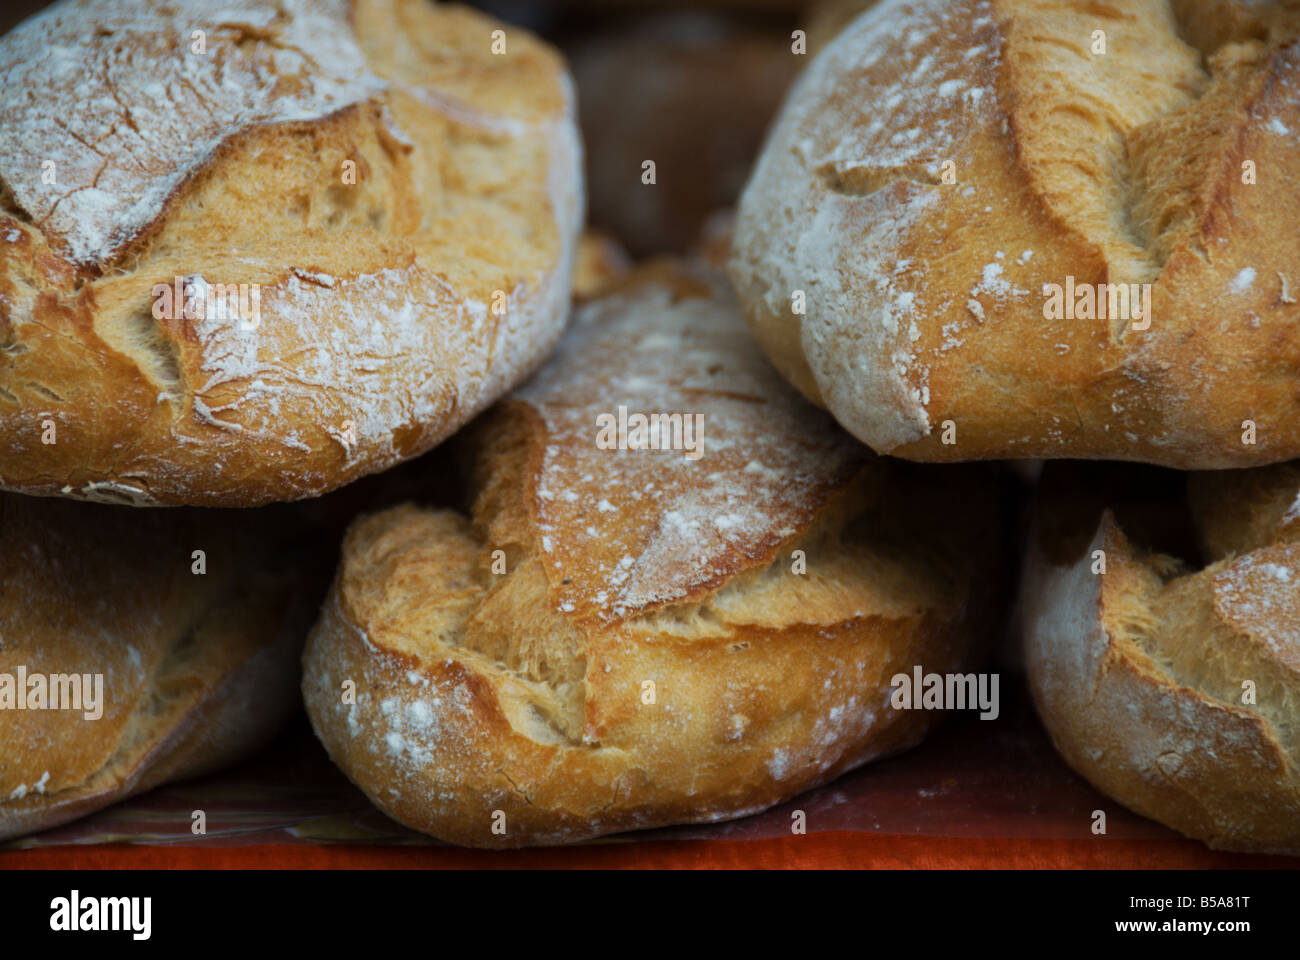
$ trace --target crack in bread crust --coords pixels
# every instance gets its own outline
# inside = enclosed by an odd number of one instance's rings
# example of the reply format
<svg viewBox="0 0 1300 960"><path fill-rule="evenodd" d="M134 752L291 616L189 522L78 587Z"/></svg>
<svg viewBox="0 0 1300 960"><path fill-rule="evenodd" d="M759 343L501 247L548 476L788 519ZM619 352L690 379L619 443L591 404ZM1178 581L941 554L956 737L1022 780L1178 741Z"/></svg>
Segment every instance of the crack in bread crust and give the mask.
<svg viewBox="0 0 1300 960"><path fill-rule="evenodd" d="M1300 215L1300 194L1280 186L1300 180L1300 44L1300 17L1293 3L1255 3L1248 14L1225 0L1204 11L1162 0L1099 4L1030 0L892 0L856 19L808 68L792 90L742 198L729 269L756 337L786 377L876 451L924 461L1027 457L1120 459L1197 469L1260 465L1300 456L1294 373L1300 363L1297 312L1286 283L1300 272L1300 247L1286 225ZM1049 319L1047 289L1137 289L1146 300L1145 315L1105 314ZM1268 426L1255 444L1240 440L1245 420ZM956 426L955 444L938 426Z"/></svg>
<svg viewBox="0 0 1300 960"><path fill-rule="evenodd" d="M304 694L315 730L335 761L381 808L405 824L454 842L483 847L569 842L619 830L732 818L761 809L868 760L912 745L929 726L925 715L888 709L890 677L919 663L944 672L971 660L992 599L986 582L995 565L974 559L998 551L993 490L981 467L963 467L943 481L922 469L870 458L787 389L746 342L736 307L716 278L662 265L639 270L576 319L565 347L544 373L495 409L462 442L474 497L472 517L408 504L362 519L348 532L338 577L304 655ZM597 410L618 398L639 408L702 411L717 443L694 465L670 467L678 451L605 450L591 459ZM663 541L663 517L687 512L732 483L735 498L756 506L740 524L728 522L728 494L700 514L724 533ZM491 832L497 810L506 816L506 834ZM953 504L950 481L960 484L968 500Z"/></svg>
<svg viewBox="0 0 1300 960"><path fill-rule="evenodd" d="M1191 475L1181 526L1198 537L1204 566L1165 553L1152 535L1164 521L1129 511L1123 524L1102 504L1121 505L1144 487L1144 478L1112 467L1100 493L1081 497L1057 476L1046 475L1022 596L1027 662L1034 699L1054 742L1072 767L1106 793L1127 806L1219 849L1295 854L1300 847L1300 531L1287 511L1300 494L1296 468L1290 464L1253 471ZM1093 574L1098 550L1105 552L1105 574ZM1096 529L1085 550L1075 534ZM1046 519L1067 516L1064 526Z"/></svg>
<svg viewBox="0 0 1300 960"><path fill-rule="evenodd" d="M211 23L201 4L122 0L93 4L68 0L0 40L0 179L17 215L0 219L0 431L0 487L36 494L93 498L101 485L112 485L144 503L239 506L310 497L423 452L449 435L537 366L562 332L582 207L580 158L571 85L556 54L519 31L506 58L493 56L480 41L492 23L473 12L410 0L226 5L226 19ZM190 50L193 29L206 29L206 54ZM56 160L54 182L43 181L40 160ZM47 420L58 428L58 443L42 442Z"/></svg>

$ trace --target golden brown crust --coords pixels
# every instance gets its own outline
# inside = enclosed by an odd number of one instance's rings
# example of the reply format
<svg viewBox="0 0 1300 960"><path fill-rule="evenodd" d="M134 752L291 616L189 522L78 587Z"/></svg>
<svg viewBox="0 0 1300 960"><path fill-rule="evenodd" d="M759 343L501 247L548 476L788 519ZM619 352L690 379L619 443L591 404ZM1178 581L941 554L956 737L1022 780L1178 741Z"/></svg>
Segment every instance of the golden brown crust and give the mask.
<svg viewBox="0 0 1300 960"><path fill-rule="evenodd" d="M1300 457L1295 371L1300 364L1300 246L1288 224L1300 216L1300 152L1299 21L1294 3L1253 3L1255 27L1211 17L1159 0L1098 4L1029 0L890 0L852 23L802 75L783 109L741 202L731 267L748 318L772 359L795 384L876 450L918 460L1043 457L1118 458L1193 469L1255 465ZM1150 329L1136 329L1128 318L1048 318L1046 287L1150 284ZM1105 34L1106 53L1094 53L1095 30ZM1244 421L1254 423L1254 442L1243 442ZM796 290L807 300L802 314L793 311ZM1182 39L1194 27L1200 49Z"/></svg>
<svg viewBox="0 0 1300 960"><path fill-rule="evenodd" d="M1165 552L1168 536L1147 521L1148 511L1130 512L1122 524L1115 514L1058 482L1060 471L1048 466L1023 591L1027 667L1035 702L1055 744L1072 767L1120 803L1220 849L1294 854L1300 851L1300 726L1300 537L1276 507L1281 492L1292 505L1300 493L1296 470L1287 465L1255 471L1191 475L1186 522L1200 538L1206 564L1201 569ZM1119 508L1146 484L1143 476L1111 468ZM1105 573L1095 573L1100 552L1104 553ZM1225 537L1223 530L1240 522L1239 533Z"/></svg>
<svg viewBox="0 0 1300 960"><path fill-rule="evenodd" d="M302 559L285 551L291 528L286 517L202 511L144 511L4 495L0 497L0 579L7 585L0 600L0 674L6 685L26 677L77 674L103 677L100 710L19 710L7 697L28 695L28 690L0 692L0 839L31 832L71 820L167 780L196 775L224 765L265 743L291 712L304 622L318 589ZM203 574L195 574L195 551L202 551Z"/></svg>
<svg viewBox="0 0 1300 960"><path fill-rule="evenodd" d="M276 8L245 0L221 6L113 0L60 4L0 41L0 435L0 486L24 492L136 503L241 506L313 496L422 452L440 441L533 369L551 348L563 327L581 211L579 153L570 84L557 55L518 29L504 31L505 53L492 53L494 22L467 10L414 0L290 0ZM162 293L179 285L191 304L234 291L225 315L184 316ZM207 52L195 54L191 35L204 30ZM46 159L55 164L52 183L41 177Z"/></svg>
<svg viewBox="0 0 1300 960"><path fill-rule="evenodd" d="M415 828L466 846L511 846L568 842L622 830L737 817L772 805L860 763L916 743L935 715L889 708L890 678L919 664L943 673L968 661L990 599L977 583L997 548L996 512L987 475L973 467L938 479L928 470L873 458L787 389L746 338L733 301L714 277L662 263L628 277L617 291L581 310L556 360L471 432L465 447L475 501L472 517L408 505L364 518L346 537L340 570L305 654L304 694L315 729L335 761L387 813ZM700 412L706 419L704 454L692 464L681 451L597 450L595 417L622 404L634 412ZM492 832L498 810L506 832Z"/></svg>

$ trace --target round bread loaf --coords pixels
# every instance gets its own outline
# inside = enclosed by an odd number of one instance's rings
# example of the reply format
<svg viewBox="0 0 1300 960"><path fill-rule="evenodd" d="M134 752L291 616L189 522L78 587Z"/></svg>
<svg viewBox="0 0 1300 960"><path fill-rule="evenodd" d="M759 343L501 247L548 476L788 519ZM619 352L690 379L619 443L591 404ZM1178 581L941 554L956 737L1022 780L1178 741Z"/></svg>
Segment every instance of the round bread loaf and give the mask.
<svg viewBox="0 0 1300 960"><path fill-rule="evenodd" d="M1117 0L1107 4L1037 0L888 0L852 22L802 75L787 100L741 199L730 270L748 319L773 361L804 394L827 407L844 426L879 452L931 462L991 458L1105 458L1196 469L1256 465L1300 457L1300 232L1300 3L1239 0Z"/></svg>
<svg viewBox="0 0 1300 960"><path fill-rule="evenodd" d="M191 0L67 0L0 39L0 486L11 490L135 504L249 505L313 496L419 453L440 441L532 370L555 344L566 318L574 245L581 220L580 157L570 82L557 56L526 34L464 9L436 7L424 0L235 0L214 7Z"/></svg>
<svg viewBox="0 0 1300 960"><path fill-rule="evenodd" d="M1222 850L1300 854L1300 466L1292 464L1184 477L1131 468L1062 468L1050 463L1043 478L1022 595L1027 668L1037 709L1060 752L1076 771L1123 805Z"/></svg>
<svg viewBox="0 0 1300 960"><path fill-rule="evenodd" d="M740 314L719 276L664 264L638 269L605 297L581 308L554 361L457 443L467 462L472 513L407 504L358 520L345 539L340 570L304 654L304 696L315 730L336 763L389 816L447 841L481 847L563 843L621 830L734 818L766 808L860 764L917 743L937 714L890 708L892 678L899 672L956 670L971 657L991 605L987 577L997 566L997 511L989 476L976 466L944 474L872 456L785 385L746 336ZM681 449L602 449L597 430L622 414L703 417L701 446L681 431ZM671 447L678 434L665 423L657 446Z"/></svg>
<svg viewBox="0 0 1300 960"><path fill-rule="evenodd" d="M284 516L193 510L128 510L117 507L0 494L0 792L0 840L59 825L170 780L202 774L240 758L267 742L297 706L298 653L324 580L314 562L292 545L294 526Z"/></svg>

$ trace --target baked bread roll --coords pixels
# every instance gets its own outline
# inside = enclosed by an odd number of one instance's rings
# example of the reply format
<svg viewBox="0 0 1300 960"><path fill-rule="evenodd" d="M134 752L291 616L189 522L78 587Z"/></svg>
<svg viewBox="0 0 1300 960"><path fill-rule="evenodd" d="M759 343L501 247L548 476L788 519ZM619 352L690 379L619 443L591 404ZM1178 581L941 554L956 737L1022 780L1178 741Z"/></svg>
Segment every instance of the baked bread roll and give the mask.
<svg viewBox="0 0 1300 960"><path fill-rule="evenodd" d="M1022 597L1027 666L1035 704L1057 747L1071 766L1107 795L1134 810L1221 850L1298 854L1300 847L1300 466L1289 464L1244 471L1169 476L1132 468L1078 469L1049 464L1044 476Z"/></svg>
<svg viewBox="0 0 1300 960"><path fill-rule="evenodd" d="M312 576L318 565L295 545L293 524L277 512L252 514L189 510L134 510L0 494L0 802L0 840L62 824L169 780L202 774L240 758L266 743L297 707L298 655L325 578Z"/></svg>
<svg viewBox="0 0 1300 960"><path fill-rule="evenodd" d="M345 538L340 569L304 655L304 696L314 728L334 761L386 813L413 828L461 845L503 847L576 841L616 831L735 818L766 808L860 764L915 744L937 715L890 708L891 678L898 672L954 670L971 658L991 604L986 575L997 566L997 512L988 475L975 467L942 473L873 457L782 383L747 337L734 302L718 276L663 263L635 271L617 290L580 310L556 357L530 384L499 405L457 445L467 460L470 514L408 504L360 519ZM598 425L625 412L703 417L703 452L694 460L683 429L680 449L600 449Z"/></svg>
<svg viewBox="0 0 1300 960"><path fill-rule="evenodd" d="M251 505L313 496L429 449L531 371L550 350L564 325L580 211L580 159L570 82L557 56L525 33L460 8L436 7L422 0L233 0L216 7L191 0L68 0L0 39L0 484L17 491L136 504Z"/></svg>
<svg viewBox="0 0 1300 960"><path fill-rule="evenodd" d="M1197 469L1257 465L1300 457L1300 235L1291 227L1300 217L1300 6L1292 2L1125 0L1099 4L1006 0L888 0L857 19L805 70L786 101L740 202L731 272L748 319L773 361L804 394L827 407L846 428L878 451L929 462L991 458L1106 458Z"/></svg>

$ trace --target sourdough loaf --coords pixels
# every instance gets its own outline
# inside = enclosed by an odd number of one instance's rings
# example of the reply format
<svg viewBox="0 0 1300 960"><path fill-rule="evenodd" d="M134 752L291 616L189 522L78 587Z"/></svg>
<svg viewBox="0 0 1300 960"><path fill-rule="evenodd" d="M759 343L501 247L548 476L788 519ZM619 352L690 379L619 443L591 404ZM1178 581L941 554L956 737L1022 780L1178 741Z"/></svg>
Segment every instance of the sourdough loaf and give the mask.
<svg viewBox="0 0 1300 960"><path fill-rule="evenodd" d="M1300 854L1300 469L1291 463L1252 470L1179 475L1119 467L1082 468L1050 464L1043 477L1022 594L1027 667L1035 702L1054 742L1071 766L1116 801L1219 849Z"/></svg>
<svg viewBox="0 0 1300 960"><path fill-rule="evenodd" d="M233 0L215 7L190 0L64 0L0 39L0 486L11 490L125 503L242 506L313 496L427 450L539 364L560 334L568 307L573 248L581 220L580 159L570 82L557 56L530 36L464 9L411 0Z"/></svg>
<svg viewBox="0 0 1300 960"><path fill-rule="evenodd" d="M740 203L730 271L749 320L773 361L805 395L826 406L846 428L878 451L926 461L1035 457L1134 460L1189 469L1257 465L1300 457L1300 235L1291 227L1300 217L1300 6L1292 0L1120 0L1107 4L1037 0L888 0L852 22L801 76L782 109Z"/></svg>
<svg viewBox="0 0 1300 960"><path fill-rule="evenodd" d="M297 545L301 524L284 514L194 510L142 510L0 494L0 839L41 830L79 817L168 780L198 775L226 764L265 744L297 706L298 656L314 604L324 584L315 561Z"/></svg>
<svg viewBox="0 0 1300 960"><path fill-rule="evenodd" d="M467 513L408 504L360 519L346 536L339 572L304 654L304 695L315 730L336 763L387 813L411 827L455 843L484 847L563 843L628 829L729 819L763 809L862 763L916 744L938 715L890 708L890 680L898 672L955 670L972 658L992 603L987 580L999 566L997 513L988 476L978 467L944 472L874 457L788 388L749 339L730 293L714 274L663 263L641 268L579 312L555 360L457 442L465 461L473 505ZM615 417L630 413L703 416L703 446L697 459L684 449L601 449L596 438L603 415Z"/></svg>

